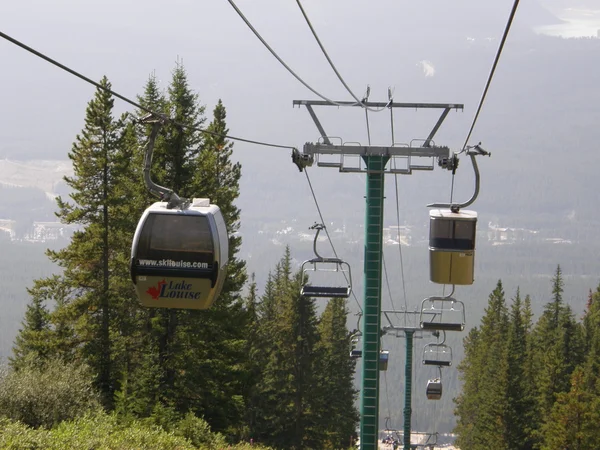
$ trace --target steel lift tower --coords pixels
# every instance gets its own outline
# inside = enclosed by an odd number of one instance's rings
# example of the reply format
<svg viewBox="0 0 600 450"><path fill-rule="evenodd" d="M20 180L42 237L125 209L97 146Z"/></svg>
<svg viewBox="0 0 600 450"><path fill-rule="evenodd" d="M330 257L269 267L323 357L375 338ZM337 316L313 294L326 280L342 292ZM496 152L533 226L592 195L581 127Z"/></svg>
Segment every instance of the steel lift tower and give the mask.
<svg viewBox="0 0 600 450"><path fill-rule="evenodd" d="M308 166L312 166L337 168L341 172L366 173L366 207L365 230L363 323L363 349L362 384L360 402L360 432L361 450L374 450L378 449L379 411L379 365L381 326L382 247L384 200L384 177L386 173L411 175L415 170L433 170L435 159L443 167L447 167L451 152L448 147L435 145L433 138L450 111L464 108L463 104L417 103L395 103L391 98L389 102L337 102L302 100L293 101L294 106L305 106L321 135L318 143L305 143L302 152L294 150L291 158L301 171ZM314 111L313 106L355 106L361 108L388 108L393 122L393 109L398 108L423 109L437 109L443 111L426 139L412 142L417 145L396 144L389 146L379 146L345 145L341 141L333 143L334 138L327 135ZM423 159L429 162L422 165Z"/></svg>

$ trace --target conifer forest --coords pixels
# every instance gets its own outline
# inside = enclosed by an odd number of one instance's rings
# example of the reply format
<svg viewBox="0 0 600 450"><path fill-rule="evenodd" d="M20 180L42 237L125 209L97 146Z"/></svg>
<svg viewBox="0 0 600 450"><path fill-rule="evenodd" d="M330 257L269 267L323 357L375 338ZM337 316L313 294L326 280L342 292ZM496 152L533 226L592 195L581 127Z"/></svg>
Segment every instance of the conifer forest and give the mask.
<svg viewBox="0 0 600 450"><path fill-rule="evenodd" d="M174 125L163 126L154 146L153 173L158 183L171 186L184 196L206 197L219 204L229 231L229 272L218 301L207 311L148 308L141 307L133 290L129 270L131 240L140 216L151 200L142 181L142 157L150 127L132 119L138 112L116 116L113 111L114 97L105 89L98 89L85 110L85 126L76 137L69 155L75 174L65 179L72 191L69 198L57 198L57 215L63 223L79 225L67 248L47 251L47 257L61 269L57 274L36 280L29 290L31 300L0 383L0 448L225 448L229 445L280 448L347 448L355 437L358 417L355 406L354 363L348 356L350 337L346 328L347 308L344 299L331 299L319 316L313 299L300 295L301 276L292 267L289 247L275 267L263 269L269 273L265 292L258 292L252 274L247 274L244 261L238 258L240 210L234 205L239 194L240 165L230 160L233 144L223 137L228 132L225 106L219 101L209 116L188 84L185 68L178 63L165 93L151 76L139 98L140 104L176 119L180 124L203 125L212 135ZM104 77L100 86L110 89L110 82Z"/></svg>

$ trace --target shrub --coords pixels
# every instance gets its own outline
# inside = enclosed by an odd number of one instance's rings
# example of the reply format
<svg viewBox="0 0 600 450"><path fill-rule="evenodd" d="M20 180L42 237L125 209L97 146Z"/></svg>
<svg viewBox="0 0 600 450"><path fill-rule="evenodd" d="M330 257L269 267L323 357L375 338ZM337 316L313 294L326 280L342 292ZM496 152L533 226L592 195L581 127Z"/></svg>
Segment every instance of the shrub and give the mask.
<svg viewBox="0 0 600 450"><path fill-rule="evenodd" d="M63 421L73 419L91 411L100 410L98 395L92 387L91 376L87 367L70 363L65 363L59 360L51 360L42 366L28 365L16 370L10 370L4 367L0 376L0 414L35 428L40 427L50 428Z"/></svg>

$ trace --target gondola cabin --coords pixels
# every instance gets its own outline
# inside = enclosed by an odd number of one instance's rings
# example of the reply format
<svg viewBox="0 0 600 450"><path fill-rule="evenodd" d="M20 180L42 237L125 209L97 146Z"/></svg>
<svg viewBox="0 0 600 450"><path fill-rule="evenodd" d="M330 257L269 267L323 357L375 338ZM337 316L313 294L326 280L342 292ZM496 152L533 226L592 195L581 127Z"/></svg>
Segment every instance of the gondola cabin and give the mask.
<svg viewBox="0 0 600 450"><path fill-rule="evenodd" d="M437 378L432 380L428 380L426 391L427 398L430 400L440 400L442 396L442 386L441 379Z"/></svg>
<svg viewBox="0 0 600 450"><path fill-rule="evenodd" d="M208 199L194 199L189 207L182 209L167 209L167 202L157 202L147 208L138 224L133 241L130 265L132 278L138 298L143 306L165 308L206 309L211 306L220 293L225 279L228 260L228 234L222 214L218 206L211 204Z"/></svg>
<svg viewBox="0 0 600 450"><path fill-rule="evenodd" d="M455 213L449 209L432 209L430 213L430 229L429 244L430 266L430 280L435 283L455 285L471 285L474 281L474 266L477 213L475 211L461 210Z"/></svg>
<svg viewBox="0 0 600 450"><path fill-rule="evenodd" d="M379 370L382 371L387 371L389 358L389 351L385 350L381 350L383 351L380 351L379 362Z"/></svg>

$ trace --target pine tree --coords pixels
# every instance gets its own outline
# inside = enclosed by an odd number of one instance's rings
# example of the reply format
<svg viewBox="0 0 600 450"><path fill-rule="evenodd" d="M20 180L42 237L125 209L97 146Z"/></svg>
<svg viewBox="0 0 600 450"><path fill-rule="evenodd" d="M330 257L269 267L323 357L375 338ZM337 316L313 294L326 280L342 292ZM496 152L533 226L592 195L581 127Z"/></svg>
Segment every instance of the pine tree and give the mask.
<svg viewBox="0 0 600 450"><path fill-rule="evenodd" d="M119 230L113 227L111 220L127 199L115 193L120 173L126 165L118 160L118 149L121 144L123 121L114 119L112 113L114 100L108 91L110 84L105 76L100 83L105 89L98 88L93 99L87 105L84 130L76 138L69 156L73 164L74 177L65 177L65 181L72 190L70 202L58 197L57 202L59 210L57 214L62 223L79 225L83 227L75 233L69 246L59 251L47 251L48 257L64 269L61 276L36 281L31 292L35 303L41 298L55 301L57 305L50 318L50 322L55 322L54 332L55 342L63 356L79 358L88 363L96 377L96 383L102 394L105 406L111 407L115 383L112 355L111 322L112 286L115 255L114 239L119 237Z"/></svg>
<svg viewBox="0 0 600 450"><path fill-rule="evenodd" d="M574 450L584 450L600 448L600 430L598 426L600 419L600 397L589 392L585 386L584 375L582 368L577 368L573 373L571 379L571 386L569 392L562 392L557 395L557 399L544 426L544 442L541 448L545 450L565 449Z"/></svg>
<svg viewBox="0 0 600 450"><path fill-rule="evenodd" d="M354 405L357 394L353 384L355 365L355 361L349 358L350 336L346 324L348 314L345 299L336 298L329 300L319 322L318 328L320 340L315 350L317 371L317 382L315 388L315 399L321 408L318 413L315 435L323 435L321 447L334 449L345 448L354 436L359 417Z"/></svg>
<svg viewBox="0 0 600 450"><path fill-rule="evenodd" d="M545 305L544 311L533 330L534 360L536 374L536 383L539 388L538 400L541 418L548 417L558 394L569 390L571 373L582 360L582 344L580 327L575 321L571 308L563 302L562 296L564 283L559 265L552 280L552 301Z"/></svg>
<svg viewBox="0 0 600 450"><path fill-rule="evenodd" d="M161 94L152 76L146 85L143 104L163 112L178 124L168 123L163 126L155 144L152 174L156 183L170 188L183 197L207 197L221 208L228 228L229 250L228 274L221 294L211 309L206 311L156 310L148 312L143 341L144 355L137 367L141 373L132 389L131 397L146 399L135 408L143 415L154 409L153 404L159 402L181 414L191 411L199 416L204 416L215 431L230 430L239 424L245 410L243 385L247 376L245 361L247 311L240 292L246 281L245 263L236 257L242 241L236 232L239 228L240 210L234 205L239 193L240 165L231 162L232 144L222 135L227 132L225 107L220 101L215 109L212 121L207 128L213 133L205 137L196 128L204 123L204 107L199 104L197 95L189 87L186 73L182 65L177 64L165 98Z"/></svg>
<svg viewBox="0 0 600 450"><path fill-rule="evenodd" d="M529 433L530 421L534 413L533 382L527 375L527 366L528 356L527 351L528 331L527 314L524 310L520 296L520 291L518 290L511 306L506 355L507 359L506 365L507 369L507 407L505 417L506 442L509 449L514 450L524 450L533 448L533 443Z"/></svg>
<svg viewBox="0 0 600 450"><path fill-rule="evenodd" d="M465 357L459 368L465 383L463 392L457 400L456 413L458 417L456 431L459 435L457 445L465 449L480 450L492 448L497 449L509 449L505 437L507 435L505 418L507 407L506 392L507 388L506 340L508 333L508 316L501 280L496 287L490 295L480 330L472 331L469 335L469 340L465 342Z"/></svg>
<svg viewBox="0 0 600 450"><path fill-rule="evenodd" d="M13 357L10 359L12 367L17 370L31 362L40 363L44 362L49 356L50 314L44 303L42 296L36 295L30 290L32 299L26 310L21 329L15 340L13 348Z"/></svg>
<svg viewBox="0 0 600 450"><path fill-rule="evenodd" d="M299 295L303 275L299 272L292 273L290 251L288 247L284 255L277 267L270 293L272 297L265 299L274 303L265 310L274 313L271 317L261 317L260 322L261 341L270 345L266 352L264 365L260 383L256 386L261 400L258 408L259 412L257 420L256 433L260 441L279 448L320 448L318 437L310 433L315 430L316 419L314 412L316 405L312 389L315 384L315 353L318 340L316 311L313 299Z"/></svg>

